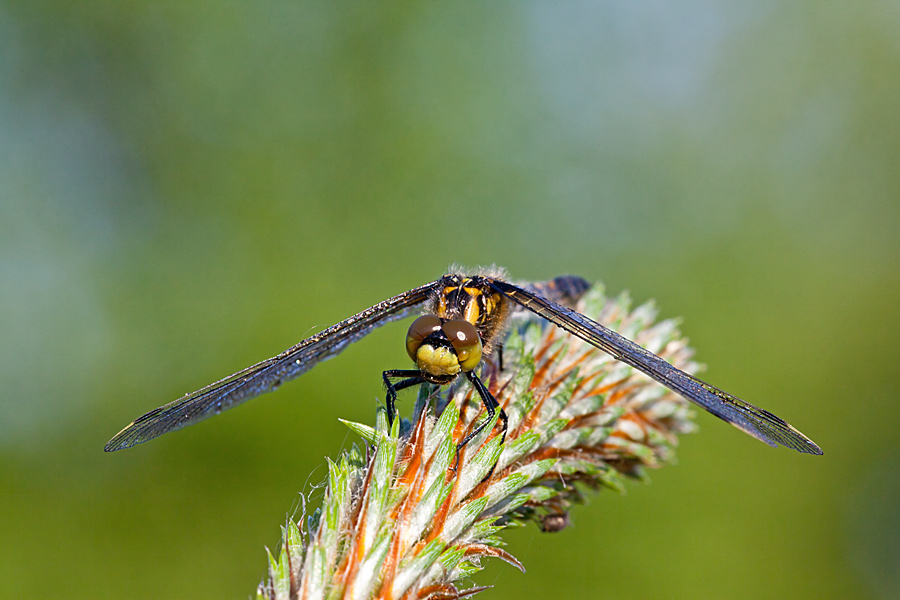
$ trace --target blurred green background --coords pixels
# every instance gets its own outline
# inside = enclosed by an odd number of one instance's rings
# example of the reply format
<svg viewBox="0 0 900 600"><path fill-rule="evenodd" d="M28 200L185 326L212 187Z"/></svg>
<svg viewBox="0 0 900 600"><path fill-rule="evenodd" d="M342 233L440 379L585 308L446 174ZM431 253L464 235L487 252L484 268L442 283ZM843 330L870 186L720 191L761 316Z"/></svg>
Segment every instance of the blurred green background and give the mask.
<svg viewBox="0 0 900 600"><path fill-rule="evenodd" d="M278 544L280 525L304 492L321 493L325 459L356 440L337 418L370 422L381 396L380 371L406 366L402 323L386 327L294 383L207 422L122 453L104 454L106 440L141 413L273 354L364 307L441 275L450 263L505 265L515 279L541 279L572 272L659 303L663 316L680 316L711 381L790 420L825 449L823 458L768 448L703 413L699 433L682 439L678 465L651 473L652 486L632 485L625 497L605 492L573 511L573 527L552 536L530 527L510 533L510 551L527 565L526 575L498 561L472 582L497 586L481 597L732 598L896 598L900 596L900 415L896 341L900 332L900 4L884 0L861 3L694 2L314 3L0 3L0 596L11 598L245 598L266 573L264 547Z"/></svg>

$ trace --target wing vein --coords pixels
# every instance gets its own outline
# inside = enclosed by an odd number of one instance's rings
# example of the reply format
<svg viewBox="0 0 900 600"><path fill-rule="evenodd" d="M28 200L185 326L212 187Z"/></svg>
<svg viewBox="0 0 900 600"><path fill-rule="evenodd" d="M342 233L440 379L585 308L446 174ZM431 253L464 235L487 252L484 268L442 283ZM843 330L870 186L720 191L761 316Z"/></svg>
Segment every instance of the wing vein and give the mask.
<svg viewBox="0 0 900 600"><path fill-rule="evenodd" d="M822 454L822 450L810 439L784 420L764 410L723 391L679 369L625 337L573 310L555 303L507 282L494 279L490 285L517 303L554 324L609 354L614 358L639 370L659 383L750 435L772 446L781 444L804 453Z"/></svg>
<svg viewBox="0 0 900 600"><path fill-rule="evenodd" d="M439 282L435 281L390 298L309 337L278 355L253 365L143 415L127 426L107 443L105 450L112 451L127 448L154 438L164 433L190 425L278 387L281 383L300 376L317 364L337 355L348 345L362 338L376 328L409 315L417 307L426 301Z"/></svg>

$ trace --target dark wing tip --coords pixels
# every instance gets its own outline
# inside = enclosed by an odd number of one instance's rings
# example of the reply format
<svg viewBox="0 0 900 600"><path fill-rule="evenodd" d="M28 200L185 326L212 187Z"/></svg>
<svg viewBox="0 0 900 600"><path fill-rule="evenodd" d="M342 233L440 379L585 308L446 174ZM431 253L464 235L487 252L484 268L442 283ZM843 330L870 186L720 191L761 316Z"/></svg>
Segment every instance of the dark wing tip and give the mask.
<svg viewBox="0 0 900 600"><path fill-rule="evenodd" d="M809 446L805 449L799 451L814 455L818 455L820 456L824 454L823 450L816 444L809 439Z"/></svg>
<svg viewBox="0 0 900 600"><path fill-rule="evenodd" d="M126 448L129 446L118 445L114 443L114 440L110 440L104 447L104 452L111 452Z"/></svg>
<svg viewBox="0 0 900 600"><path fill-rule="evenodd" d="M741 400L708 384L703 384L704 388L715 393L730 410L722 414L712 411L716 415L749 434L774 447L780 445L790 448L802 453L816 455L823 455L822 449L807 436L786 421L768 411ZM738 414L731 412L736 409Z"/></svg>
<svg viewBox="0 0 900 600"><path fill-rule="evenodd" d="M767 437L776 443L795 450L802 453L814 455L822 455L823 451L816 443L792 427L790 432L780 431L775 433L770 430L766 432Z"/></svg>
<svg viewBox="0 0 900 600"><path fill-rule="evenodd" d="M787 440L778 440L779 442L786 446L794 449L802 453L814 455L823 455L823 450L813 441L795 429L794 431L799 437L792 436Z"/></svg>
<svg viewBox="0 0 900 600"><path fill-rule="evenodd" d="M135 430L136 421L131 423L110 439L104 447L104 452L111 452L124 449L129 448L143 441Z"/></svg>

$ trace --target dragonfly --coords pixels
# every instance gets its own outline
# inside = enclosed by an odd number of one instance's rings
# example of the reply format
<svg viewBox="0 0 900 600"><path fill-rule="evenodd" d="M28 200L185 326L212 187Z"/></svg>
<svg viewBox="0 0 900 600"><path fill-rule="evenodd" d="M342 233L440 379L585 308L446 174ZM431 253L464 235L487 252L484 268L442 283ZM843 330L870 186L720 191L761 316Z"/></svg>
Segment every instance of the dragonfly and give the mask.
<svg viewBox="0 0 900 600"><path fill-rule="evenodd" d="M774 414L738 398L683 371L620 334L576 311L576 302L590 287L584 278L568 275L544 282L521 284L509 283L503 271L491 268L472 275L456 271L380 302L304 340L281 353L242 370L147 413L126 426L105 445L106 452L132 447L168 432L191 425L259 395L275 390L284 382L304 374L319 363L333 357L380 326L417 313L422 313L408 328L405 347L416 368L387 370L381 375L386 389L386 410L390 424L396 416L397 392L422 384L448 385L463 377L469 381L483 403L487 416L457 446L457 452L497 416L505 439L507 416L476 371L486 358L502 351L502 333L513 312L529 311L630 366L698 406L770 446L782 445L804 453L822 455L822 449L803 433Z"/></svg>

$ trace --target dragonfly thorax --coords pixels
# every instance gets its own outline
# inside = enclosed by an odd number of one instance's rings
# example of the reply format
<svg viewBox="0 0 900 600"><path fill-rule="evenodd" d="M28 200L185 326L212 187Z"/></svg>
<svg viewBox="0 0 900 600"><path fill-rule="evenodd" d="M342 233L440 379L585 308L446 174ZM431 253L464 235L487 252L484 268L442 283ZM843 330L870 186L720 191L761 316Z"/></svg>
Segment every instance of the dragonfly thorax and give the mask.
<svg viewBox="0 0 900 600"><path fill-rule="evenodd" d="M481 276L464 277L459 275L448 275L443 278L432 308L434 315L447 320L463 320L471 324L477 329L484 347L484 354L490 354L493 344L509 312L509 303L506 297L491 286L489 279Z"/></svg>

